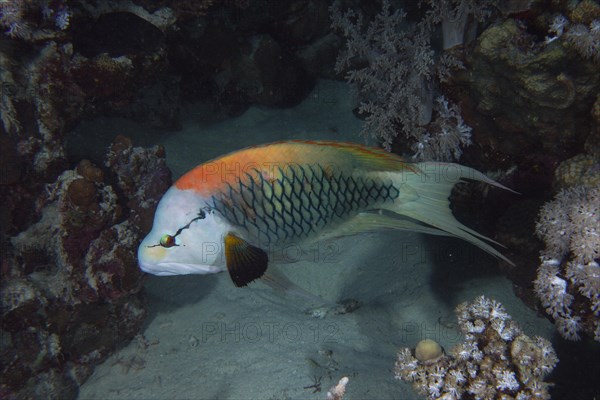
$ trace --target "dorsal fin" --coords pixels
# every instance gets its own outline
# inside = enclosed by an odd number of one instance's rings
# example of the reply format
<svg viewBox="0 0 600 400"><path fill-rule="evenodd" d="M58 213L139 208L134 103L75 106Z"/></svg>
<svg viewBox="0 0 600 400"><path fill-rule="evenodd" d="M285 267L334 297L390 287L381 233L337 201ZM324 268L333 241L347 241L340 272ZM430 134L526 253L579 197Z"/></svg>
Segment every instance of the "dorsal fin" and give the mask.
<svg viewBox="0 0 600 400"><path fill-rule="evenodd" d="M289 140L254 146L233 152L202 164L183 175L175 184L179 190L194 190L202 195L209 196L234 184L249 171L256 170L268 173L291 164L297 164L319 165L325 168L342 170L348 172L357 169L367 172L371 171L420 172L416 164L410 163L399 156L388 152L382 149L349 142Z"/></svg>
<svg viewBox="0 0 600 400"><path fill-rule="evenodd" d="M419 169L414 164L407 161L402 157L387 151L381 148L373 147L351 142L345 142L321 140L314 141L302 140L291 140L286 143L308 144L306 145L322 146L339 151L339 152L352 158L356 166L372 171L398 171L406 168L410 171L415 172Z"/></svg>

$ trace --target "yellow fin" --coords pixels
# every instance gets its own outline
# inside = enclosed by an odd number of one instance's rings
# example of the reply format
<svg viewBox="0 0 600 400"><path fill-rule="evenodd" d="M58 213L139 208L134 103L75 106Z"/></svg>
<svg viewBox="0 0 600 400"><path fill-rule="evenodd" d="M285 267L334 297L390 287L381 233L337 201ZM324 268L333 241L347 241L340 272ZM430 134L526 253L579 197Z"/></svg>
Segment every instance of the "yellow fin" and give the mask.
<svg viewBox="0 0 600 400"><path fill-rule="evenodd" d="M264 283L271 288L285 295L290 295L311 303L314 305L325 305L331 307L337 306L337 303L330 301L308 291L302 288L291 281L284 275L278 271L271 269L262 276L260 282Z"/></svg>
<svg viewBox="0 0 600 400"><path fill-rule="evenodd" d="M287 142L300 145L310 145L317 149L320 146L338 152L340 156L344 155L350 157L355 167L361 168L367 171L400 171L404 169L413 172L418 172L418 167L413 163L407 162L404 158L380 148L362 145L357 143L348 142L326 141L311 141L294 140Z"/></svg>
<svg viewBox="0 0 600 400"><path fill-rule="evenodd" d="M400 195L387 209L401 216L407 217L446 232L448 235L458 237L475 245L494 256L505 261L513 266L514 264L488 243L499 244L493 240L460 223L453 215L450 206L449 196L454 185L466 179L483 182L506 190L513 191L489 178L475 169L458 164L437 162L424 162L416 165L421 173L411 174L389 174L399 189Z"/></svg>

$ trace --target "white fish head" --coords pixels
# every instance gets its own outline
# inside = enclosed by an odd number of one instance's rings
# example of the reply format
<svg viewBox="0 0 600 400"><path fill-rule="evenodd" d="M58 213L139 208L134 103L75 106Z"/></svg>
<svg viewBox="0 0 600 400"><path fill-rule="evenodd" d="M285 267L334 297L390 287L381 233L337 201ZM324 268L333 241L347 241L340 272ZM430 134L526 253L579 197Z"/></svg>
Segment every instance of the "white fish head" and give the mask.
<svg viewBox="0 0 600 400"><path fill-rule="evenodd" d="M142 271L159 276L190 274L208 274L221 272L226 269L223 245L223 238L229 230L229 226L219 213L207 207L206 201L203 197L191 190L180 190L175 187L171 187L160 201L155 214L152 230L144 239L138 249L138 262Z"/></svg>

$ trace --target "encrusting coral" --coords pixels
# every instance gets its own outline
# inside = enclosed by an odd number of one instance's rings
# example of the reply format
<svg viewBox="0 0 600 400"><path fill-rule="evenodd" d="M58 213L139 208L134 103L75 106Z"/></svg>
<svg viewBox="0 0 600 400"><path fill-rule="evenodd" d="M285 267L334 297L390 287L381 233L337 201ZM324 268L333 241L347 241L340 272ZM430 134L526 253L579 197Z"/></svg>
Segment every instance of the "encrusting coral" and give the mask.
<svg viewBox="0 0 600 400"><path fill-rule="evenodd" d="M137 267L136 250L143 233L149 229L156 204L171 182L170 172L166 166L163 149L158 146L147 149L133 147L128 139L119 136L109 149L106 168L98 167L84 159L74 168L62 172L35 201L35 214L41 217L21 232L13 236L2 255L2 281L0 287L0 332L2 340L0 351L0 398L36 398L59 399L74 398L78 387L91 373L94 365L107 357L120 342L132 338L138 331L145 315L145 308L140 293L143 275Z"/></svg>
<svg viewBox="0 0 600 400"><path fill-rule="evenodd" d="M562 162L555 171L555 185L561 188L566 188L574 186L583 185L589 187L595 187L600 186L600 160L593 155L587 154L579 154Z"/></svg>
<svg viewBox="0 0 600 400"><path fill-rule="evenodd" d="M546 42L550 43L560 38L564 38L567 46L572 48L584 58L593 60L596 63L600 63L600 5L593 1L589 0L585 0L580 2L572 11L568 17L561 14L556 15L553 19L549 27L549 31L553 36L546 37Z"/></svg>
<svg viewBox="0 0 600 400"><path fill-rule="evenodd" d="M32 41L38 41L53 38L60 37L62 32L68 28L72 15L72 11L64 0L50 1L39 1L12 0L8 1L0 1L0 30L4 30L8 36Z"/></svg>
<svg viewBox="0 0 600 400"><path fill-rule="evenodd" d="M542 380L552 371L558 360L550 343L544 338L527 336L510 317L501 304L481 295L473 301L460 304L456 310L460 329L465 336L465 340L453 348L448 355L442 353L439 357L431 360L422 360L410 347L399 350L395 371L396 378L412 383L415 390L431 399L519 399L550 399L548 389L550 384ZM434 341L428 340L428 345L437 348L429 343Z"/></svg>
<svg viewBox="0 0 600 400"><path fill-rule="evenodd" d="M560 334L566 339L579 340L583 332L600 342L600 186L590 187L580 185L561 190L554 199L543 206L540 212L536 227L536 233L544 241L545 247L540 256L541 261L534 284L535 292L546 311L554 320Z"/></svg>

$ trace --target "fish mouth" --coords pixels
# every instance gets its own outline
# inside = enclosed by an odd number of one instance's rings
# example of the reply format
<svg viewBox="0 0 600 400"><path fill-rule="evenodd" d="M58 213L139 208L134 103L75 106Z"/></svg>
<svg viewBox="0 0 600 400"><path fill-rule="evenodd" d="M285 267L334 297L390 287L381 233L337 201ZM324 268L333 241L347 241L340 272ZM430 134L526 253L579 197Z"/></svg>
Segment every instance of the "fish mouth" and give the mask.
<svg viewBox="0 0 600 400"><path fill-rule="evenodd" d="M161 262L153 264L141 262L139 262L140 269L145 272L158 276L168 276L194 274L212 274L222 272L223 268L210 265L188 263L166 262Z"/></svg>
<svg viewBox="0 0 600 400"><path fill-rule="evenodd" d="M175 275L175 273L168 271L160 270L160 269L157 264L153 263L149 263L138 260L138 265L141 271L145 272L146 273L158 276L166 276Z"/></svg>

